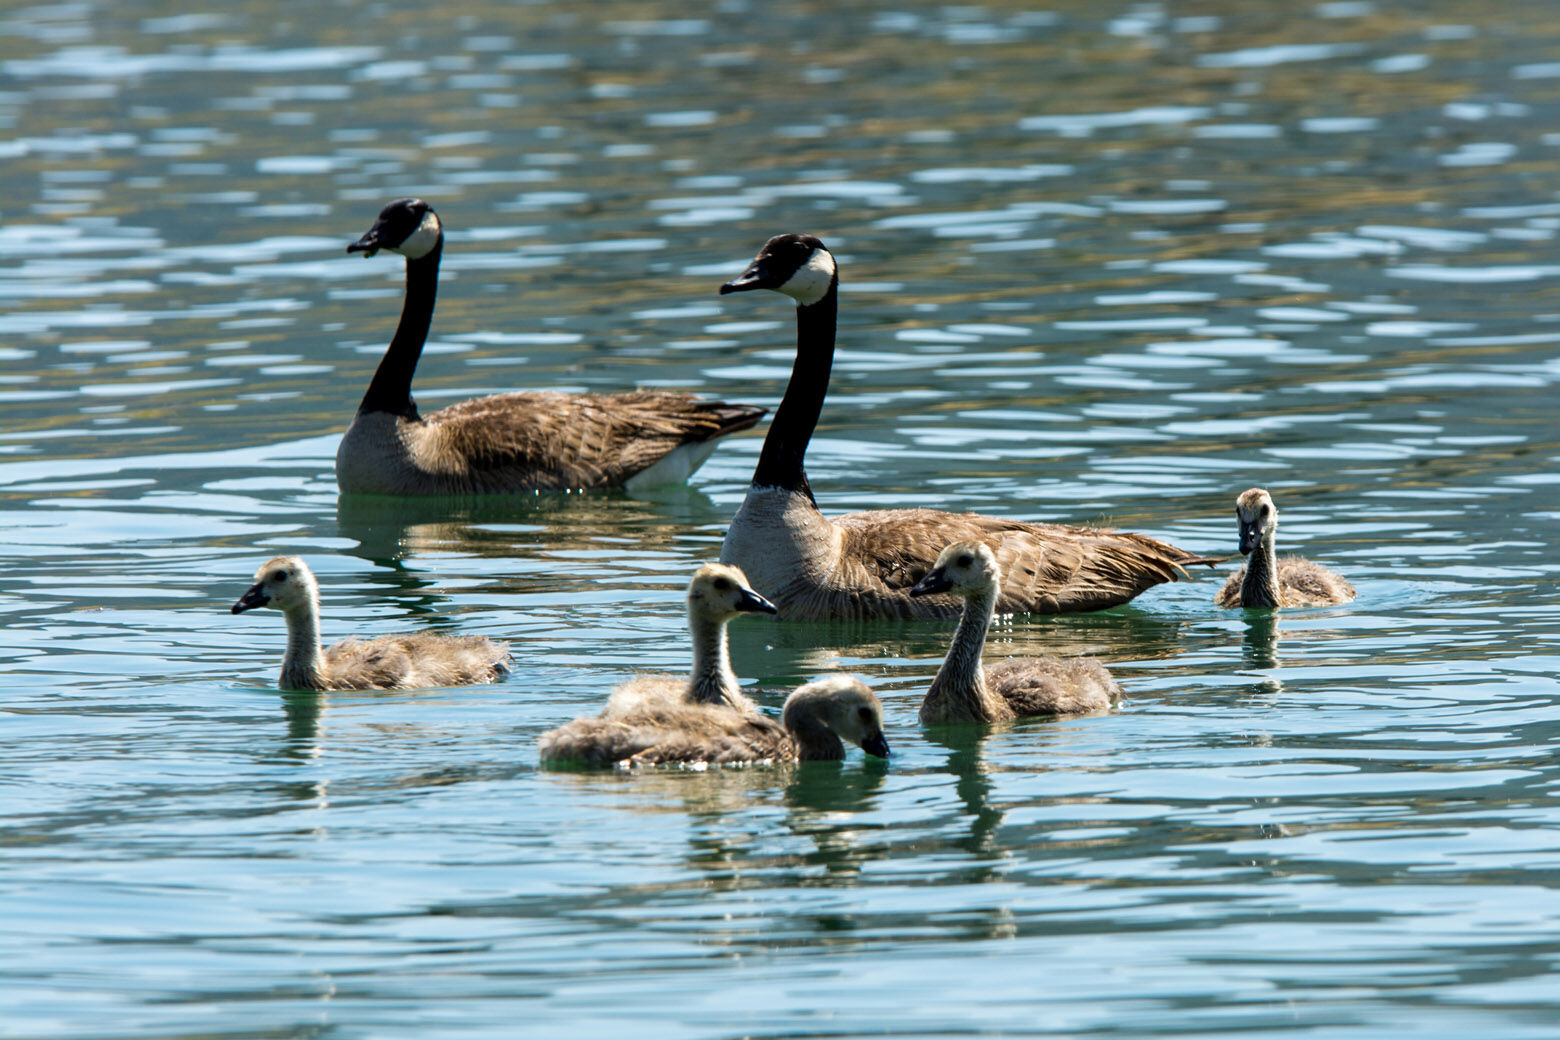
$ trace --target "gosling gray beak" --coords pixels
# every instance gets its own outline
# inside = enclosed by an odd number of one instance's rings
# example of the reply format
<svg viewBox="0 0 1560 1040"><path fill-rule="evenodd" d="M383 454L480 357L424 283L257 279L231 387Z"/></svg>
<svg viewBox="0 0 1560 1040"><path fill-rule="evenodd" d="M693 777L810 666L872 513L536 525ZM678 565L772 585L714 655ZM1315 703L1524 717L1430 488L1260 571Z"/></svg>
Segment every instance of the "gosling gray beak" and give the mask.
<svg viewBox="0 0 1560 1040"><path fill-rule="evenodd" d="M231 613L236 615L249 610L268 606L271 597L265 591L262 585L257 583L249 588L231 608Z"/></svg>
<svg viewBox="0 0 1560 1040"><path fill-rule="evenodd" d="M1241 524L1240 529L1239 550L1242 555L1248 555L1257 547L1261 540L1261 530L1257 524Z"/></svg>
<svg viewBox="0 0 1560 1040"><path fill-rule="evenodd" d="M741 612L760 612L774 615L778 614L778 609L772 602L750 589L743 588L735 608Z"/></svg>
<svg viewBox="0 0 1560 1040"><path fill-rule="evenodd" d="M909 591L910 597L917 597L949 591L952 585L946 574L945 568L938 567L929 572L915 585Z"/></svg>
<svg viewBox="0 0 1560 1040"><path fill-rule="evenodd" d="M748 267L737 277L728 281L720 286L719 294L724 295L731 293L767 288L772 289L777 288L780 283L767 269L766 258L760 257L750 263Z"/></svg>
<svg viewBox="0 0 1560 1040"><path fill-rule="evenodd" d="M862 741L861 746L865 752L879 758L887 758L890 754L889 746L884 735L880 731Z"/></svg>

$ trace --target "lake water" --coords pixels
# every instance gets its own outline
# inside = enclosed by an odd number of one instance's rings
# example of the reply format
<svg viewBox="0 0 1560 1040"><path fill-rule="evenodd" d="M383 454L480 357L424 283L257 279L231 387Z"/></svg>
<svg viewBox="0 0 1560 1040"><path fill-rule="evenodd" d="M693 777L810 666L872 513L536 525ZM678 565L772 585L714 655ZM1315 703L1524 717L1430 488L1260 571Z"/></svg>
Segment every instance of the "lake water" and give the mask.
<svg viewBox="0 0 1560 1040"><path fill-rule="evenodd" d="M150 0L79 0L0 14L0 513L5 1037L1064 1036L1554 1037L1560 1026L1560 629L1553 534L1560 511L1560 19L1548 0L1272 3L715 3L235 2L205 10ZM1357 603L1278 616L1215 610L1216 575L1153 590L1123 609L999 623L990 653L1096 653L1128 691L1120 711L1088 719L924 730L915 714L951 631L941 623L733 625L735 668L772 710L798 681L839 670L861 675L884 699L893 759L796 768L591 774L538 769L537 734L598 706L635 669L685 666L682 586L717 549L758 454L758 433L727 443L685 488L454 507L337 503L333 453L400 309L401 260L344 254L386 200L409 193L432 201L450 229L439 308L416 388L423 408L507 388L673 386L774 407L790 365L792 311L781 297L715 295L772 233L816 232L842 260L841 352L809 471L826 510L917 504L1032 519L1114 523L1212 554L1235 550L1234 496L1266 485L1284 512L1280 546L1322 560L1359 586ZM520 666L504 684L454 690L319 696L278 693L281 617L227 612L261 561L282 551L306 556L324 584L326 638L428 626L510 639Z"/></svg>

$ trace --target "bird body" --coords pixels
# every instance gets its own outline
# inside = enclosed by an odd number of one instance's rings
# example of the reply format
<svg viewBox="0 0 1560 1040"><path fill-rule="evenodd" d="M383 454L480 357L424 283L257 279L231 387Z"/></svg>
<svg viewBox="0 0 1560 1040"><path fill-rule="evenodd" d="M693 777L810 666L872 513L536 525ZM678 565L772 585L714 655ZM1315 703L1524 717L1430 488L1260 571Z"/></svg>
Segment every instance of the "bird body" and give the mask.
<svg viewBox="0 0 1560 1040"><path fill-rule="evenodd" d="M546 391L522 391L466 400L422 417L411 397L411 383L431 325L444 238L438 215L421 199L400 199L386 206L371 229L347 248L371 256L383 248L406 256L406 291L400 322L337 452L337 485L346 493L454 496L641 486L685 479L711 454L719 438L756 425L764 409L709 400L678 391L640 390L622 394L570 394Z"/></svg>
<svg viewBox="0 0 1560 1040"><path fill-rule="evenodd" d="M805 475L804 455L822 411L835 348L838 278L835 260L820 240L808 235L784 235L771 239L744 273L720 287L722 294L768 288L789 296L797 302L797 351L791 377L768 432L748 492L724 539L721 560L741 566L759 591L776 603L781 619L952 617L960 609L954 597L914 597L909 592L932 566L940 549L951 542L976 539L988 545L999 556L1005 577L999 598L1003 611L1049 613L1098 609L1126 602L1153 585L1182 577L1185 565L1213 562L1149 537L1099 528L1027 523L974 514L956 514L927 509L879 510L827 518L819 509Z"/></svg>
<svg viewBox="0 0 1560 1040"><path fill-rule="evenodd" d="M387 635L365 639L349 638L322 649L320 640L318 584L309 568L297 557L274 557L256 572L255 582L231 608L233 614L265 606L283 611L289 636L277 684L283 689L327 691L440 687L492 682L509 673L508 645L480 636L449 635L425 632Z"/></svg>
<svg viewBox="0 0 1560 1040"><path fill-rule="evenodd" d="M1276 557L1275 543L1278 512L1268 492L1260 488L1252 488L1238 496L1236 510L1240 534L1240 551L1248 556L1248 563L1229 578L1214 598L1216 605L1227 608L1248 607L1278 607L1297 608L1338 605L1355 599L1356 591L1351 583L1324 567L1300 556Z"/></svg>
<svg viewBox="0 0 1560 1040"><path fill-rule="evenodd" d="M1110 709L1122 692L1105 667L1096 658L1016 658L985 666L982 659L987 632L998 598L1002 575L994 553L981 541L968 541L951 544L941 552L932 570L913 588L915 596L951 591L965 603L949 650L919 709L922 723L977 722L990 723L1030 716L1089 714Z"/></svg>

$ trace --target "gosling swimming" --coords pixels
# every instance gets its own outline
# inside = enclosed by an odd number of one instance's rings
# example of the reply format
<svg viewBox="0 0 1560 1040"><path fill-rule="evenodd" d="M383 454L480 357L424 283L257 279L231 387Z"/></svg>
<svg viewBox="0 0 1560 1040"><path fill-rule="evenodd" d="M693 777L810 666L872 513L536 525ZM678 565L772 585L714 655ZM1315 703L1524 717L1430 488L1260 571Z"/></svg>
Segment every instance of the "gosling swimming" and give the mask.
<svg viewBox="0 0 1560 1040"><path fill-rule="evenodd" d="M881 759L889 755L879 700L862 681L846 676L833 676L803 685L787 697L779 723L765 715L718 704L650 700L614 715L611 706L600 717L579 719L542 735L539 744L543 762L574 762L590 765L724 764L793 761L836 761L845 758L844 740Z"/></svg>
<svg viewBox="0 0 1560 1040"><path fill-rule="evenodd" d="M1268 492L1261 488L1252 488L1239 495L1236 504L1240 552L1248 557L1248 563L1228 579L1215 598L1216 605L1227 608L1248 607L1283 607L1294 608L1338 605L1355 599L1357 591L1348 581L1318 564L1297 556L1278 559L1274 550L1278 512Z"/></svg>
<svg viewBox="0 0 1560 1040"><path fill-rule="evenodd" d="M386 205L371 229L346 248L372 258L382 248L406 256L406 291L399 325L336 452L337 485L346 493L454 496L643 486L684 481L706 460L723 437L755 425L765 409L704 399L684 392L650 389L614 394L537 391L506 393L459 402L422 417L411 396L411 384L431 325L444 239L443 227L434 209L421 199L405 198Z"/></svg>
<svg viewBox="0 0 1560 1040"><path fill-rule="evenodd" d="M364 640L349 638L322 650L319 635L319 589L315 577L303 561L296 557L275 557L256 571L254 584L230 607L233 615L265 606L284 612L289 638L277 682L282 689L327 691L440 687L493 682L507 674L510 658L507 645L481 636L454 636L423 632L380 636Z"/></svg>
<svg viewBox="0 0 1560 1040"><path fill-rule="evenodd" d="M920 720L927 724L958 722L998 722L1026 716L1073 715L1106 711L1123 693L1103 664L1093 658L1014 658L983 667L981 655L1001 587L1001 572L993 551L980 541L964 541L951 544L941 551L932 570L909 591L912 597L950 591L964 600L961 616L948 653L920 708Z"/></svg>

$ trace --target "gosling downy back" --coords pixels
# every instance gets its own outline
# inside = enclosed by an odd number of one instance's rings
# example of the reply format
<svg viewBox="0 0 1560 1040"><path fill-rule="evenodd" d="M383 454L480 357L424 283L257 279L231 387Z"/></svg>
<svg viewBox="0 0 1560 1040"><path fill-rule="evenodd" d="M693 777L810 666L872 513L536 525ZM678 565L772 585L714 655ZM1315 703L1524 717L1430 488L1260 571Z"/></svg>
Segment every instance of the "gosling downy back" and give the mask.
<svg viewBox="0 0 1560 1040"><path fill-rule="evenodd" d="M982 658L987 631L1000 594L1001 574L995 554L981 541L968 541L951 544L940 553L931 571L912 589L912 595L921 596L949 592L963 599L964 605L950 649L920 708L922 723L997 722L1020 717L1089 714L1106 710L1121 698L1121 690L1105 667L1094 658L1014 658L985 667Z"/></svg>
<svg viewBox="0 0 1560 1040"><path fill-rule="evenodd" d="M772 237L742 274L721 286L722 295L768 288L796 302L797 342L795 364L782 401L769 428L745 501L727 531L720 559L741 566L757 590L777 604L782 619L952 616L960 610L956 599L944 596L912 597L910 590L931 569L940 549L954 541L980 540L996 554L1004 575L998 603L1001 611L1049 613L1099 609L1126 602L1154 584L1180 579L1186 565L1215 562L1146 536L1105 529L1019 522L975 514L955 514L926 509L879 510L827 518L819 511L804 469L805 452L821 414L834 357L839 278L837 261L820 240L811 235L791 234Z"/></svg>
<svg viewBox="0 0 1560 1040"><path fill-rule="evenodd" d="M349 638L322 650L319 635L319 593L317 580L301 558L282 556L271 559L256 571L253 584L230 608L234 615L265 606L283 612L287 624L288 641L279 676L279 687L292 690L355 690L442 687L497 681L509 672L508 646L481 636L454 636L426 632L388 635L365 639Z"/></svg>
<svg viewBox="0 0 1560 1040"><path fill-rule="evenodd" d="M372 258L381 248L406 256L406 292L400 322L337 452L337 480L342 492L453 496L639 486L685 480L711 454L718 439L755 425L764 409L709 400L675 391L641 390L620 394L569 394L542 391L507 393L460 402L426 416L418 413L410 388L432 320L445 233L437 213L422 199L404 198L387 204L370 230L346 248Z"/></svg>
<svg viewBox="0 0 1560 1040"><path fill-rule="evenodd" d="M1278 512L1268 492L1261 488L1251 488L1241 494L1236 503L1240 553L1248 557L1248 563L1228 579L1215 598L1216 605L1223 607L1282 607L1295 608L1339 605L1355 599L1356 590L1348 581L1322 566L1297 556L1277 558L1275 546Z"/></svg>

